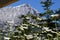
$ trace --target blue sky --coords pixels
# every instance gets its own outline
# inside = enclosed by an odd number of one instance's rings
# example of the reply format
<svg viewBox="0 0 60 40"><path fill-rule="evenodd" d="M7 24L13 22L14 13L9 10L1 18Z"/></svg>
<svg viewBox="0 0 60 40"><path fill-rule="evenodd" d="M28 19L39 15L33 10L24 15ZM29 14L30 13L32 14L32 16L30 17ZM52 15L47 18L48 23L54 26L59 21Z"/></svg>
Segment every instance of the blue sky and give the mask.
<svg viewBox="0 0 60 40"><path fill-rule="evenodd" d="M16 2L9 5L7 6L16 6L27 3L31 5L30 6L36 9L40 12L43 12L44 11L42 5L40 3L41 0L20 0ZM53 0L54 3L51 7L52 10L56 10L56 9L60 8L60 0Z"/></svg>

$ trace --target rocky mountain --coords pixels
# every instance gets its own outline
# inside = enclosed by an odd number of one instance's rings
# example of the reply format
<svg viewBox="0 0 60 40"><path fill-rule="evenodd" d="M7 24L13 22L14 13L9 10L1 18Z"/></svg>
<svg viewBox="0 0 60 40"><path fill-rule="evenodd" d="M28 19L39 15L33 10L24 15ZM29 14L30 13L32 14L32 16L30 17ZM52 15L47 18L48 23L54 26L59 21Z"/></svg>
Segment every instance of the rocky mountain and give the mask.
<svg viewBox="0 0 60 40"><path fill-rule="evenodd" d="M29 13L33 14L37 16L38 16L38 12L39 13L36 9L32 8L29 4L24 4L14 7L5 7L0 9L0 28L7 29L9 23L12 29L13 27L14 29L13 25L20 25L18 24L22 22L22 20L18 18L18 16L25 15Z"/></svg>

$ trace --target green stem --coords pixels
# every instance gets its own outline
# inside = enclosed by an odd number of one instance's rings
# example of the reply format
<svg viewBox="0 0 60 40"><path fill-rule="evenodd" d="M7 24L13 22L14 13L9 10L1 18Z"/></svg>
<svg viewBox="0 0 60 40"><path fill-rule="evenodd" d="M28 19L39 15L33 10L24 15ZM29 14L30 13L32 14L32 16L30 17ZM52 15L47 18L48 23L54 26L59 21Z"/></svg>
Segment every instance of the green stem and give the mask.
<svg viewBox="0 0 60 40"><path fill-rule="evenodd" d="M57 34L58 32L58 28L56 22L55 25ZM59 40L58 35L57 36L57 40ZM56 21L56 20L55 19L55 21Z"/></svg>
<svg viewBox="0 0 60 40"><path fill-rule="evenodd" d="M24 34L25 34L25 30L24 29ZM25 40L25 35L24 36L24 40Z"/></svg>

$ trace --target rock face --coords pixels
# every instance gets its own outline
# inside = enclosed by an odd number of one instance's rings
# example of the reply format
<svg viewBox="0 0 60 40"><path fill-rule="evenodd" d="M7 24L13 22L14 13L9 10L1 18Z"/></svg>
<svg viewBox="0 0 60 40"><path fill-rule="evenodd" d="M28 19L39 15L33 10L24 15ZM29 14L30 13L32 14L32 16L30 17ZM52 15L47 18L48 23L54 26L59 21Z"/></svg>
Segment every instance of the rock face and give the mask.
<svg viewBox="0 0 60 40"><path fill-rule="evenodd" d="M38 16L38 14L39 12L33 8L31 7L29 7L31 6L27 4L23 4L15 7L9 7L1 8L0 11L0 28L6 29L8 26L9 23L11 26L11 28L14 28L13 25L19 25L17 24L21 23L22 20L18 18L18 16L25 15L29 13L33 14L37 16Z"/></svg>

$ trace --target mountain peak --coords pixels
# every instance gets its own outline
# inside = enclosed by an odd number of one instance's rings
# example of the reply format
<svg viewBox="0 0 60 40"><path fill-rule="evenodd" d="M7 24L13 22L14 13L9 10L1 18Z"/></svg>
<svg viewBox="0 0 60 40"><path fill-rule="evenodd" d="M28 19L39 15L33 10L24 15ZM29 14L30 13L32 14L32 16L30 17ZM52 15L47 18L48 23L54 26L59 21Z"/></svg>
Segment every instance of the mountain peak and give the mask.
<svg viewBox="0 0 60 40"><path fill-rule="evenodd" d="M1 8L0 11L0 20L3 22L10 21L14 22L12 25L18 24L17 25L21 23L23 21L17 17L19 17L19 16L28 14L32 14L38 16L38 11L34 8L33 8L28 4L24 4L17 6L13 7L9 7ZM2 24L3 26L3 23Z"/></svg>
<svg viewBox="0 0 60 40"><path fill-rule="evenodd" d="M25 6L29 7L30 5L26 3L27 4L23 4L20 6Z"/></svg>
<svg viewBox="0 0 60 40"><path fill-rule="evenodd" d="M26 4L19 5L12 8L21 7L30 7L30 5L26 3Z"/></svg>

